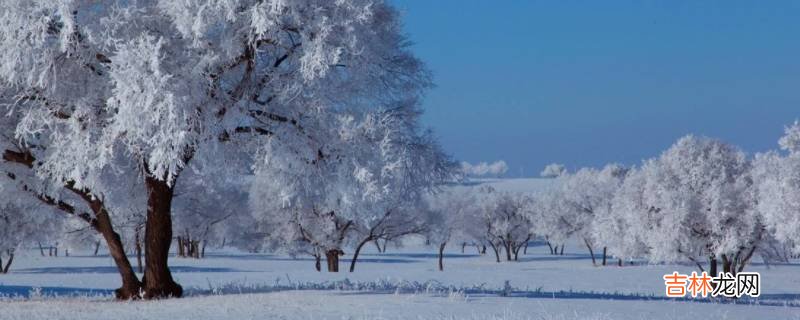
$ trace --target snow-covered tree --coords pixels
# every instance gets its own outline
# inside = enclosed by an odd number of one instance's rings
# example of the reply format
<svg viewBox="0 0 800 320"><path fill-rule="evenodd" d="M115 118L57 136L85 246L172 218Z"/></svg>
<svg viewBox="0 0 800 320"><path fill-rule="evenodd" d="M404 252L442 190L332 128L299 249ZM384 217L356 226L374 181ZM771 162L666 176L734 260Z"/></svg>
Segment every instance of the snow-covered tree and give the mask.
<svg viewBox="0 0 800 320"><path fill-rule="evenodd" d="M578 236L583 241L590 253L593 264L597 264L594 251L598 245L603 246L602 264L606 265L606 247L594 235L594 225L599 216L607 216L611 214L611 200L624 179L627 172L626 168L616 164L611 164L600 170L585 168L578 171L574 174L565 176L564 182L560 184L563 200L567 210L559 211L565 214L561 216L562 224L567 226L567 234Z"/></svg>
<svg viewBox="0 0 800 320"><path fill-rule="evenodd" d="M147 192L146 223L146 264L143 298L180 296L183 290L172 278L167 262L172 234L171 204L182 170L191 162L203 162L215 144L235 144L246 148L259 144L247 142L267 136L281 138L285 144L307 144L305 120L326 114L329 109L342 106L370 108L400 100L415 99L429 81L419 62L409 53L394 9L383 1L364 0L342 1L308 0L303 1L211 0L188 2L165 0L133 1L41 1L13 0L0 3L0 83L16 97L14 107L22 113L15 135L27 148L23 155L37 160L32 165L38 175L70 186L97 200L102 192L102 171L121 171L117 164L134 164Z"/></svg>
<svg viewBox="0 0 800 320"><path fill-rule="evenodd" d="M638 169L630 169L616 191L612 196L610 210L600 211L593 224L592 235L595 240L607 247L610 254L619 258L620 266L623 260L644 257L648 254L644 238L650 236L640 227L648 222L644 219L651 207L647 204L644 194L647 175Z"/></svg>
<svg viewBox="0 0 800 320"><path fill-rule="evenodd" d="M781 148L789 154L781 155L775 152L757 155L754 161L754 179L756 183L757 209L763 217L765 225L770 230L769 234L792 250L796 254L800 254L800 123L796 122L785 129L785 134L779 141Z"/></svg>
<svg viewBox="0 0 800 320"><path fill-rule="evenodd" d="M473 177L498 177L504 175L508 170L508 166L505 161L499 160L492 163L482 162L475 164L471 164L467 162L461 162L461 169L462 173L466 176Z"/></svg>
<svg viewBox="0 0 800 320"><path fill-rule="evenodd" d="M443 257L444 249L448 243L462 244L462 253L466 244L481 240L485 231L482 227L482 212L477 200L475 188L451 188L439 193L429 195L425 197L426 210L430 211L431 220L425 235L430 242L438 246L439 262L439 271L444 269Z"/></svg>
<svg viewBox="0 0 800 320"><path fill-rule="evenodd" d="M528 212L531 208L531 199L527 194L497 191L491 188L481 188L479 196L485 240L490 246L495 254L496 261L500 263L500 252L505 252L507 261L517 260L519 252L533 236L532 232L533 226Z"/></svg>
<svg viewBox="0 0 800 320"><path fill-rule="evenodd" d="M554 163L547 165L540 174L541 177L546 178L555 178L563 175L567 173L566 167L561 164Z"/></svg>
<svg viewBox="0 0 800 320"><path fill-rule="evenodd" d="M687 136L680 139L658 158L646 162L640 170L646 180L643 184L644 219L635 225L640 231L648 248L650 260L658 261L693 260L702 269L700 261L710 259L711 273L716 273L717 260L722 260L724 272L739 272L746 266L764 235L762 220L753 207L754 203L752 188L753 183L750 173L751 164L742 151L733 146L714 139Z"/></svg>

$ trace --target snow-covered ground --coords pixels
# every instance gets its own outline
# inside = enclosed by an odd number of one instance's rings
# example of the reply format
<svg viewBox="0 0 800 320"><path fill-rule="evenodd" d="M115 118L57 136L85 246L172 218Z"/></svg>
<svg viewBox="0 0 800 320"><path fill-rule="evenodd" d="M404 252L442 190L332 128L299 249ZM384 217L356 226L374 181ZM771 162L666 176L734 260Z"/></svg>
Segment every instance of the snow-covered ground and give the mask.
<svg viewBox="0 0 800 320"><path fill-rule="evenodd" d="M481 256L470 246L463 255L458 247L451 247L445 259L445 272L437 271L435 250L418 246L406 248L390 248L389 253L379 254L368 250L356 267L356 272L320 273L313 270L313 261L307 258L294 259L281 255L249 254L232 251L213 251L201 260L178 258L170 259L174 276L187 290L187 298L149 302L113 302L107 294L120 283L109 256L40 257L37 251L26 251L15 263L10 274L0 276L0 291L7 297L0 300L0 319L379 319L686 319L690 317L721 319L800 319L800 263L768 267L758 262L748 269L762 273L762 298L756 301L744 299L736 303L701 300L676 301L664 298L663 275L674 270L685 273L695 270L690 265L649 265L592 267L590 258L575 244L568 244L565 256L550 256L546 246L534 246L517 262L495 263L492 254Z"/></svg>

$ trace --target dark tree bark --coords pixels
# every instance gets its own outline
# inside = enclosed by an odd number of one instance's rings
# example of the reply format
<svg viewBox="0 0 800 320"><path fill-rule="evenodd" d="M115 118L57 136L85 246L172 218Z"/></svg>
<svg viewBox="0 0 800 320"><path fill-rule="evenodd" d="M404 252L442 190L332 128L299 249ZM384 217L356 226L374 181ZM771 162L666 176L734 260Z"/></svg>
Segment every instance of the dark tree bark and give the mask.
<svg viewBox="0 0 800 320"><path fill-rule="evenodd" d="M136 253L138 271L142 273L144 272L143 268L142 257L142 250L140 234L141 230L140 228L136 228L135 233L135 255Z"/></svg>
<svg viewBox="0 0 800 320"><path fill-rule="evenodd" d="M177 245L178 251L177 256L181 257L185 257L185 250L183 238L180 236L178 236L177 239Z"/></svg>
<svg viewBox="0 0 800 320"><path fill-rule="evenodd" d="M182 296L183 288L173 280L168 264L169 250L171 245L172 235L171 204L174 194L174 189L164 181L155 178L148 173L145 178L145 183L148 197L147 206L147 217L145 231L145 261L146 265L143 279L144 287L144 298L149 299L157 298L178 297Z"/></svg>
<svg viewBox="0 0 800 320"><path fill-rule="evenodd" d="M109 252L116 264L122 280L122 287L115 291L117 299L134 299L139 297L141 286L142 285L135 273L127 257L119 235L113 228L109 215L104 206L98 201L91 203L96 219L96 228L105 239Z"/></svg>
<svg viewBox="0 0 800 320"><path fill-rule="evenodd" d="M500 257L497 246L491 241L489 241L489 243L495 254L496 258L496 262L498 263L502 262L500 260Z"/></svg>
<svg viewBox="0 0 800 320"><path fill-rule="evenodd" d="M2 267L2 270L0 270L3 274L7 274L9 272L10 268L11 265L14 259L14 254L13 250L9 250L8 253L9 258L5 265L6 266L2 266L2 261L0 261L0 267Z"/></svg>
<svg viewBox="0 0 800 320"><path fill-rule="evenodd" d="M619 258L618 261L618 266L621 267L623 266L623 262L621 258Z"/></svg>
<svg viewBox="0 0 800 320"><path fill-rule="evenodd" d="M548 245L550 252L551 255L553 255L557 254L557 246L555 250L549 241L546 241L547 246Z"/></svg>
<svg viewBox="0 0 800 320"><path fill-rule="evenodd" d="M378 253L382 253L383 252L379 242L379 239L376 239L373 241L375 245L378 252Z"/></svg>
<svg viewBox="0 0 800 320"><path fill-rule="evenodd" d="M512 243L509 241L504 241L504 247L506 255L507 261L511 261L512 259L512 250L513 252Z"/></svg>
<svg viewBox="0 0 800 320"><path fill-rule="evenodd" d="M359 242L354 252L352 260L350 265L349 272L354 272L355 266L359 255L361 250L366 243L372 240L372 237L368 237Z"/></svg>
<svg viewBox="0 0 800 320"><path fill-rule="evenodd" d="M529 245L529 241L526 241L524 245L524 247L523 254L526 255L527 255L527 250Z"/></svg>
<svg viewBox="0 0 800 320"><path fill-rule="evenodd" d="M45 256L44 249L41 243L42 242L37 242L40 250L41 256Z"/></svg>
<svg viewBox="0 0 800 320"><path fill-rule="evenodd" d="M99 251L100 245L100 241L96 241L95 246L94 252L94 256L97 256Z"/></svg>
<svg viewBox="0 0 800 320"><path fill-rule="evenodd" d="M443 254L446 244L446 242L442 242L439 247L438 264L440 272L444 270L443 261Z"/></svg>
<svg viewBox="0 0 800 320"><path fill-rule="evenodd" d="M332 249L334 250L330 250L326 251L326 256L328 271L331 272L338 272L339 270L339 256L343 255L344 254L342 250L338 249ZM354 264L352 264L350 269L354 268Z"/></svg>
<svg viewBox="0 0 800 320"><path fill-rule="evenodd" d="M591 255L593 265L596 265L596 260L594 255L593 250L587 239L584 238L585 245L586 245L590 253L590 257Z"/></svg>
<svg viewBox="0 0 800 320"><path fill-rule="evenodd" d="M316 254L314 255L315 259L315 268L317 272L321 272L321 256L318 254Z"/></svg>
<svg viewBox="0 0 800 320"><path fill-rule="evenodd" d="M564 253L565 244L562 244L561 246L560 255L562 255L563 257Z"/></svg>
<svg viewBox="0 0 800 320"><path fill-rule="evenodd" d="M718 266L717 259L713 256L709 258L709 263L710 267L709 268L711 277L714 277L718 276Z"/></svg>
<svg viewBox="0 0 800 320"><path fill-rule="evenodd" d="M465 252L466 242L463 242L461 248L461 253L464 254Z"/></svg>
<svg viewBox="0 0 800 320"><path fill-rule="evenodd" d="M606 266L607 256L607 247L603 247L602 266Z"/></svg>
<svg viewBox="0 0 800 320"><path fill-rule="evenodd" d="M204 258L205 254L205 250L207 245L207 241L203 240L205 241L202 241L202 245L200 251L200 258Z"/></svg>
<svg viewBox="0 0 800 320"><path fill-rule="evenodd" d="M141 283L133 271L123 248L119 234L115 232L108 212L103 202L89 190L75 188L74 182L66 182L63 187L75 194L85 201L94 214L94 218L89 213L77 211L74 206L51 197L34 192L35 197L45 204L52 206L67 214L75 216L87 222L93 229L101 234L106 242L110 254L114 260L122 280L122 287L115 291L116 297L120 299L133 299L139 297ZM11 150L4 150L3 155L3 160L23 165L32 170L35 159L29 152L18 152ZM49 251L50 256L57 255L57 247L50 246ZM23 184L23 190L32 191L27 186ZM9 175L10 179L15 179L14 175ZM40 244L40 252L43 256L43 251Z"/></svg>

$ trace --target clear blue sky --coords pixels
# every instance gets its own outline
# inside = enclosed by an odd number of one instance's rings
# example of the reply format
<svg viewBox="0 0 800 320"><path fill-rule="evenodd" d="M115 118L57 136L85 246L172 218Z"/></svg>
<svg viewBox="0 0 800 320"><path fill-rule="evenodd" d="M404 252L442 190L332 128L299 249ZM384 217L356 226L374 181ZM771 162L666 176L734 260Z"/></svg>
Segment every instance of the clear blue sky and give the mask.
<svg viewBox="0 0 800 320"><path fill-rule="evenodd" d="M402 13L406 32L414 43L413 50L433 71L437 87L426 96L424 122L435 130L446 150L458 159L471 162L506 159L512 176L535 176L546 163L560 162L572 169L583 166L599 166L611 162L638 164L644 158L657 155L679 137L689 133L719 138L738 145L750 153L776 148L784 126L800 116L800 1L546 1L392 0Z"/></svg>

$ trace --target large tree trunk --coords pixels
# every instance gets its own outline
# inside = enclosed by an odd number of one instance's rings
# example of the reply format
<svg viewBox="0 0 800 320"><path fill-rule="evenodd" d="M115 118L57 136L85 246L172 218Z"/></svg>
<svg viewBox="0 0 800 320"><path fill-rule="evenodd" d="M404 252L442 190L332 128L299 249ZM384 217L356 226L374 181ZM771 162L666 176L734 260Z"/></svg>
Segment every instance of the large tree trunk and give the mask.
<svg viewBox="0 0 800 320"><path fill-rule="evenodd" d="M443 263L443 252L445 248L446 244L446 242L442 242L440 245L439 249L438 262L439 270L442 271L443 271L444 268Z"/></svg>
<svg viewBox="0 0 800 320"><path fill-rule="evenodd" d="M181 297L183 288L173 280L168 264L168 260L172 237L171 204L174 194L173 188L164 181L159 180L147 174L145 180L148 196L147 216L145 234L145 260L146 264L144 276L144 297L147 299L173 297Z"/></svg>
<svg viewBox="0 0 800 320"><path fill-rule="evenodd" d="M368 242L372 240L372 238L371 237L367 237L358 244L355 250L352 258L350 267L349 272L354 272L355 267L357 260L358 257L363 246Z"/></svg>
<svg viewBox="0 0 800 320"><path fill-rule="evenodd" d="M326 256L328 271L331 272L339 272L339 256L343 254L342 250L336 249L326 251ZM351 271L354 267L354 261L351 265Z"/></svg>

